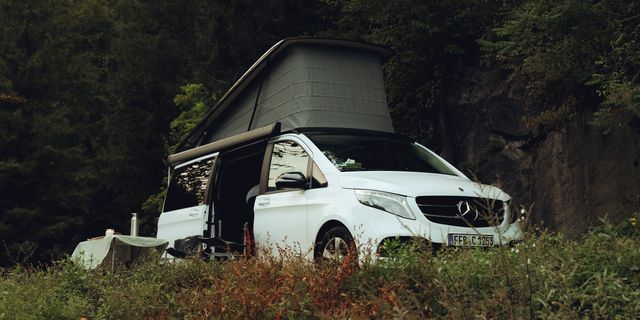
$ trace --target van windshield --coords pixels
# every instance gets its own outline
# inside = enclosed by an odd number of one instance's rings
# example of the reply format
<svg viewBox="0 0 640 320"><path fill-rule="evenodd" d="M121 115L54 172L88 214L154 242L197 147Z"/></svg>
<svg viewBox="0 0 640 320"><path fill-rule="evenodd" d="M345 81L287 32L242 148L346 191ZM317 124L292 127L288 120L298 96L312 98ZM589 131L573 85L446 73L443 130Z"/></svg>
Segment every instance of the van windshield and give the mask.
<svg viewBox="0 0 640 320"><path fill-rule="evenodd" d="M341 171L400 171L421 172L456 175L448 166L418 144L391 137L363 135L357 135L322 133L307 133L307 135L333 164Z"/></svg>

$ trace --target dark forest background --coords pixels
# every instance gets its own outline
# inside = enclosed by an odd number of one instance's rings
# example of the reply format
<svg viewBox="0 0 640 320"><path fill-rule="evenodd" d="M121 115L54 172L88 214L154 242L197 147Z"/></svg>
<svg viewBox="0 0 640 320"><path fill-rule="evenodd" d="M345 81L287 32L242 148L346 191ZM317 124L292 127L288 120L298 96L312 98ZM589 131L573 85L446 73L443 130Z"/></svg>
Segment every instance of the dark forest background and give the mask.
<svg viewBox="0 0 640 320"><path fill-rule="evenodd" d="M55 0L0 0L0 242L0 266L24 260L43 261L69 254L77 242L103 233L108 226L126 232L131 212L141 212L144 233L153 235L166 173L165 159L173 146L261 54L282 37L313 36L360 40L385 45L397 52L385 65L388 100L397 130L428 145L464 171L477 176L481 181L500 185L525 206L533 205L532 220L553 229L578 235L605 215L614 220L626 219L640 208L640 2L631 0L619 1L540 0L518 1L462 0L423 1L411 0L225 1Z"/></svg>

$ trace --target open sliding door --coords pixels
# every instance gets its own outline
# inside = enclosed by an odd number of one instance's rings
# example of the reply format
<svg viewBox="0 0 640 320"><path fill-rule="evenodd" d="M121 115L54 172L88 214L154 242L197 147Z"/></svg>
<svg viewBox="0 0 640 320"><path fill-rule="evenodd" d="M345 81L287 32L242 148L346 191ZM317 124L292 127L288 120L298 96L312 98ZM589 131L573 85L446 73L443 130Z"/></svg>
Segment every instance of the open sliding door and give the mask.
<svg viewBox="0 0 640 320"><path fill-rule="evenodd" d="M212 172L215 166L218 154L214 153L180 164L173 169L162 213L159 218L157 238L169 240L169 246L183 252L191 252L197 248L197 241L184 240L193 237L204 236L207 229L206 223L209 216L209 188Z"/></svg>

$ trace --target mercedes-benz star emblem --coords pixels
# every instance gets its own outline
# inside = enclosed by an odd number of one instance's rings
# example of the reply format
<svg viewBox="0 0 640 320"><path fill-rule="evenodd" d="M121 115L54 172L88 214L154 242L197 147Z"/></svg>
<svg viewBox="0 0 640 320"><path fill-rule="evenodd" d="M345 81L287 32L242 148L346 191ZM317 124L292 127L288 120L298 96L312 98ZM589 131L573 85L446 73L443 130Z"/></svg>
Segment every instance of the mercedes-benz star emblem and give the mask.
<svg viewBox="0 0 640 320"><path fill-rule="evenodd" d="M462 217L466 219L465 215L472 211L472 207L471 207L467 201L463 200L458 202L456 206L457 206L458 211ZM473 210L473 211L476 215L471 219L469 220L473 221L477 220L478 216L478 214L477 210Z"/></svg>

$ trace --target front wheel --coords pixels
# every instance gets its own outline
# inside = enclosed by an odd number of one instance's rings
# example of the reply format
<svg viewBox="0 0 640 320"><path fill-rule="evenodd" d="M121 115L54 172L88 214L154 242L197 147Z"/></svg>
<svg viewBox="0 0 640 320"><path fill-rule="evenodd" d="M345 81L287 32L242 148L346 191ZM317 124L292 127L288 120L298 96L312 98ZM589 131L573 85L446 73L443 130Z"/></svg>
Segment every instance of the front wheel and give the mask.
<svg viewBox="0 0 640 320"><path fill-rule="evenodd" d="M328 261L341 261L350 254L355 254L355 247L353 238L350 233L345 227L337 226L326 231L321 241L315 246L314 257L317 262Z"/></svg>

